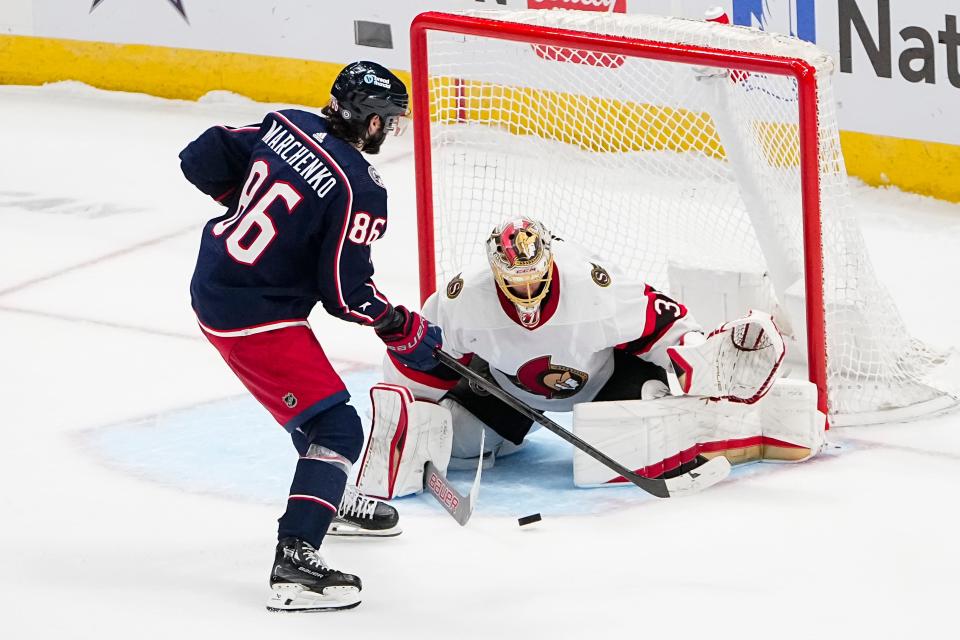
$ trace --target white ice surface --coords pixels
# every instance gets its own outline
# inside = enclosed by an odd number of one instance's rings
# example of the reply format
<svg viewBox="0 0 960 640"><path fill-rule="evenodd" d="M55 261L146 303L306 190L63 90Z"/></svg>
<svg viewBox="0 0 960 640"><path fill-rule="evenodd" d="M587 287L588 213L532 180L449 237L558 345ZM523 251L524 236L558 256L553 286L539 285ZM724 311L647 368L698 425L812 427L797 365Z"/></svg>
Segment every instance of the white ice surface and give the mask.
<svg viewBox="0 0 960 640"><path fill-rule="evenodd" d="M0 636L7 638L332 638L555 637L874 638L955 637L960 473L960 416L953 414L910 424L831 431L840 448L812 463L744 473L698 497L669 501L645 500L630 488L594 490L602 509L581 509L539 491L543 522L519 529L515 518L534 505L515 464L516 510L502 480L465 529L423 502L402 503L405 533L400 538L374 541L330 540L323 546L331 563L364 578L364 603L354 611L318 616L270 615L263 608L277 517L284 502L252 489L290 477L293 460L261 477L260 451L222 419L221 442L201 420L193 451L189 423L164 426L179 415L204 416L227 403L243 408L244 391L196 329L186 290L202 225L218 209L181 178L176 153L211 123L245 124L259 120L268 107L224 96L191 103L96 91L69 84L40 88L0 87L0 327L0 453ZM918 337L957 347L960 207L906 194L860 187L854 190L876 266ZM396 302L415 303L417 297L411 139L389 140L376 164L390 189L391 232L374 247L379 287ZM337 365L358 370L379 360L381 347L371 332L316 314L310 320ZM123 424L138 424L170 448L135 447L103 449L98 438ZM246 421L261 421L275 446L284 446L284 434L252 407ZM237 475L219 489L203 482L215 473ZM163 464L163 453L189 450L196 456ZM553 442L540 437L530 450L552 453ZM530 486L545 488L535 464L529 468ZM235 468L223 463L231 455L250 462Z"/></svg>

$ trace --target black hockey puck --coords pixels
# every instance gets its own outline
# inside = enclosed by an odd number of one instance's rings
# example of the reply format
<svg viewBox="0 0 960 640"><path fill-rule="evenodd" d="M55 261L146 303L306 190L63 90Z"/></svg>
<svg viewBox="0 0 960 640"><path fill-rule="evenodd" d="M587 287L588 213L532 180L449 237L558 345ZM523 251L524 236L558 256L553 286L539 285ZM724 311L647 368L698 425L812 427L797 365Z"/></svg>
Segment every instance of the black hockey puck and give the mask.
<svg viewBox="0 0 960 640"><path fill-rule="evenodd" d="M519 526L522 526L537 522L542 520L540 513L536 513L518 518L518 522Z"/></svg>

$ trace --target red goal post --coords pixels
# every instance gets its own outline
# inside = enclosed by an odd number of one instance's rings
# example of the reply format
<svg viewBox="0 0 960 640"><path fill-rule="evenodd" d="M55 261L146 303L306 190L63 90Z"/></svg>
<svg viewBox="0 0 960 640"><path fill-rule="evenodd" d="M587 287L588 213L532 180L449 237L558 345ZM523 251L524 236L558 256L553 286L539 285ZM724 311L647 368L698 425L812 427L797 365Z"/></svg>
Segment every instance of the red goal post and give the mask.
<svg viewBox="0 0 960 640"><path fill-rule="evenodd" d="M804 329L797 332L805 342L807 377L817 386L820 411L829 412L828 332L825 308L821 173L825 162L820 147L824 132L820 118L818 71L807 57L782 55L785 47L774 47L774 53L738 50L684 41L632 37L606 32L602 28L572 29L563 24L569 11L541 12L472 12L468 15L430 12L417 16L411 26L412 85L417 205L418 211L420 288L423 301L436 290L438 278L453 275L439 272L438 261L451 260L438 255L437 245L452 254L469 253L468 243L480 244L484 238L474 232L472 238L458 230L455 238L445 231L440 238L437 231L449 209L457 209L456 216L478 216L495 207L481 199L464 203L457 193L438 193L435 187L438 182L473 192L490 183L488 173L497 173L501 182L512 183L514 177L521 180L523 172L513 167L512 174L502 168L510 162L502 159L506 148L522 153L539 134L531 131L523 113L502 113L508 103L519 110L517 103L529 102L538 105L577 102L585 104L607 108L612 104L624 104L621 98L596 97L605 89L584 89L585 96L571 96L577 89L543 90L541 78L533 78L529 87L517 88L525 79L509 73L502 79L469 80L467 67L475 68L481 55L469 48L470 41L512 42L536 49L543 65L581 66L583 53L597 56L623 56L627 59L671 63L695 70L701 68L727 70L735 80L737 72L787 78L795 82L796 120L784 127L796 132L796 148L797 198L802 217L799 228L802 250L798 263L805 305L802 311ZM616 141L610 149L592 149L593 141L573 140L573 144L601 159L597 162L629 157ZM879 393L898 375L877 374L871 364L851 377L883 379ZM455 140L445 147L440 132L458 128L469 134L469 141ZM728 164L733 164L738 151L721 149L719 143L703 155L717 155ZM441 34L453 43L448 52L438 53L431 46L431 38ZM474 141L481 150L465 171L460 167L465 151ZM571 138L568 131L562 135L548 132L544 155L551 155L560 137ZM840 414L863 412L873 416L873 405L854 406L849 412L841 407ZM461 175L443 179L439 172L460 171L476 182L466 183ZM696 30L741 29L722 25L707 25ZM667 119L680 120L678 107L671 107ZM754 221L761 206L746 204ZM613 69L597 68L597 76L611 76ZM857 358L872 344L856 344ZM509 192L504 198L522 202L530 201ZM443 59L443 69L431 67L434 57ZM666 156L665 148L657 147L651 158ZM524 142L502 141L506 133ZM605 86L619 87L629 82L618 80ZM461 54L455 52L460 42L468 43ZM601 20L631 19L627 17L604 16ZM588 18L574 16L572 22L577 25ZM547 119L556 116L548 108L542 115ZM451 157L438 160L435 156L442 151ZM765 254L768 261L779 259L769 251ZM668 150L680 149L687 142L679 142ZM845 377L841 383L846 390L851 384ZM439 113L442 107L452 111L447 116ZM564 61L564 52L578 52ZM597 67L612 67L621 65L598 63ZM760 86L751 89L758 94L766 89ZM535 184L519 189L533 192ZM574 232L558 227L560 235ZM498 111L495 117L477 115ZM492 188L502 190L511 188L500 184ZM539 177L541 188L550 183ZM444 77L453 79L441 88ZM774 163L790 164L779 157ZM744 194L744 201L758 198ZM575 71L582 79L585 69ZM919 405L929 398L920 395ZM689 21L677 22L684 29ZM853 242L853 254L860 246ZM463 78L458 65L464 65ZM664 122L662 112L655 116ZM544 99L544 90L552 95ZM556 16L560 22L551 24Z"/></svg>

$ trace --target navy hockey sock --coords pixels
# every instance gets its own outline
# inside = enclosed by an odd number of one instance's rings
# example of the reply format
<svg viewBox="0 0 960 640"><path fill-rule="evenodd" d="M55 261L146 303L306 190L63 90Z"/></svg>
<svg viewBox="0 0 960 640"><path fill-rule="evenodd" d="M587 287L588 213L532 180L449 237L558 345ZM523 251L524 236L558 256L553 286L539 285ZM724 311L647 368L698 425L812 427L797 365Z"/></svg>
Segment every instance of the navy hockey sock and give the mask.
<svg viewBox="0 0 960 640"><path fill-rule="evenodd" d="M291 487L286 511L279 520L278 539L292 536L306 541L315 547L319 547L334 516L337 512L343 493L347 477L340 466L309 458L300 458Z"/></svg>
<svg viewBox="0 0 960 640"><path fill-rule="evenodd" d="M359 417L353 406L344 402L334 406L312 418L290 434L295 447L302 457L314 445L334 451L346 458L350 464L355 463L359 457L363 446L363 432Z"/></svg>
<svg viewBox="0 0 960 640"><path fill-rule="evenodd" d="M292 434L293 442L301 456L298 462L291 488L286 511L279 521L278 539L292 536L305 540L315 547L319 547L334 516L337 512L352 465L358 458L363 444L363 434L359 418L352 406L342 403L313 418Z"/></svg>

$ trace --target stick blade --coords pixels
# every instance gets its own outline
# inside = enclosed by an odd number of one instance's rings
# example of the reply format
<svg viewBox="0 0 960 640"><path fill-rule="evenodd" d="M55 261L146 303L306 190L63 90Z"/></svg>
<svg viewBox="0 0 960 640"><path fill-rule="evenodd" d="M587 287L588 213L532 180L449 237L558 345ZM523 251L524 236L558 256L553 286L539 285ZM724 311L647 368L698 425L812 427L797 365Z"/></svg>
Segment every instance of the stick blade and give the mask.
<svg viewBox="0 0 960 640"><path fill-rule="evenodd" d="M666 480L667 487L670 497L681 497L697 493L720 482L729 476L731 469L729 461L723 456L718 456L693 470L678 477Z"/></svg>
<svg viewBox="0 0 960 640"><path fill-rule="evenodd" d="M424 485L431 494L461 526L465 526L473 513L474 492L466 496L462 496L432 462L428 461L425 466L424 473Z"/></svg>
<svg viewBox="0 0 960 640"><path fill-rule="evenodd" d="M462 496L432 462L428 461L424 468L424 485L437 500L461 526L465 526L471 517L478 498L484 458L485 438L485 432L481 432L480 447L476 472L471 489L467 496Z"/></svg>

